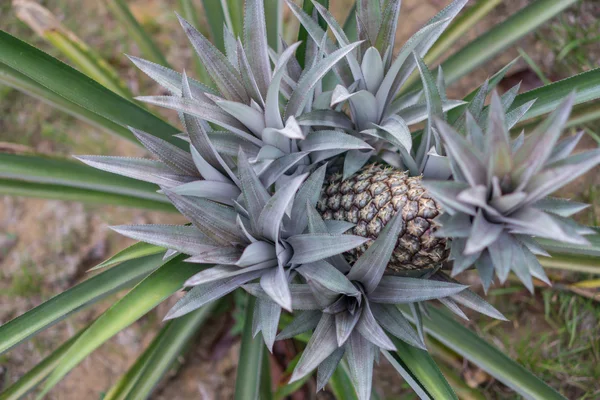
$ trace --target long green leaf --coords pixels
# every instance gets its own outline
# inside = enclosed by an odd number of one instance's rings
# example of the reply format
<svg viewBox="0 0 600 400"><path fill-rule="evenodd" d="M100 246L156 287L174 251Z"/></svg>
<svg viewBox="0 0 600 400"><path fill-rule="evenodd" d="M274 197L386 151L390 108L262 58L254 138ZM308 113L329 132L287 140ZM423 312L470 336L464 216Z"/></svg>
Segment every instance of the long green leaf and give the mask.
<svg viewBox="0 0 600 400"><path fill-rule="evenodd" d="M528 111L522 119L525 120L545 114L552 111L572 92L576 92L575 104L579 104L598 99L600 98L600 67L545 86L517 95L511 107L511 110L516 108L532 100L536 100L532 107Z"/></svg>
<svg viewBox="0 0 600 400"><path fill-rule="evenodd" d="M179 0L179 8L184 19L191 23L195 28L200 29L200 22L198 14L192 0ZM196 52L193 52L194 63L198 79L203 83L210 86L214 85L207 71ZM214 44L217 44L217 39L223 42L223 29L221 26L220 32L220 39L216 37L213 32L212 39ZM222 11L218 2L213 2L213 7L218 7L222 15ZM210 15L206 15L211 27L213 22L209 19Z"/></svg>
<svg viewBox="0 0 600 400"><path fill-rule="evenodd" d="M357 28L356 15L356 3L355 1L346 18L343 26L343 30L346 35L350 41L354 41L358 40Z"/></svg>
<svg viewBox="0 0 600 400"><path fill-rule="evenodd" d="M504 353L478 336L473 332L457 322L446 312L434 307L429 307L429 318L424 318L423 323L426 331L439 341L455 352L473 363L527 399L554 400L565 400L565 398L522 366L511 359ZM407 307L400 306L407 318L411 319L410 313Z"/></svg>
<svg viewBox="0 0 600 400"><path fill-rule="evenodd" d="M242 37L243 33L243 22L244 6L244 2L237 0L221 0L222 4L225 2L227 6L227 10L226 12L229 16L231 24L230 28L235 37ZM207 0L212 1L217 2L214 0Z"/></svg>
<svg viewBox="0 0 600 400"><path fill-rule="evenodd" d="M176 291L180 289L185 281L204 267L201 265L183 262L181 256L168 262L153 272L142 281L94 322L71 347L64 356L59 364L47 380L40 395L40 399L88 355L113 336L130 325L155 307Z"/></svg>
<svg viewBox="0 0 600 400"><path fill-rule="evenodd" d="M337 399L352 400L358 400L357 396L350 378L348 368L346 363L342 360L336 369L331 377L328 385L333 393Z"/></svg>
<svg viewBox="0 0 600 400"><path fill-rule="evenodd" d="M424 59L425 63L429 65L434 62L455 43L460 39L472 28L502 2L502 0L478 0L476 3L461 13L443 33L429 51Z"/></svg>
<svg viewBox="0 0 600 400"><path fill-rule="evenodd" d="M540 25L554 17L568 7L577 2L577 0L538 0L522 9L517 11L505 21L497 25L455 53L442 64L447 84L454 82L485 63L485 62L540 26Z"/></svg>
<svg viewBox="0 0 600 400"><path fill-rule="evenodd" d="M242 334L242 338L235 388L235 400L257 400L259 395L262 365L262 359L265 347L263 343L262 334L258 333L253 339L252 334L252 322L256 300L253 296L247 295L248 298L245 317L244 329Z"/></svg>
<svg viewBox="0 0 600 400"><path fill-rule="evenodd" d="M28 338L60 321L72 313L98 301L117 291L134 283L150 273L163 263L161 255L154 255L125 262L115 267L101 273L59 294L47 301L12 320L0 326L0 355Z"/></svg>
<svg viewBox="0 0 600 400"><path fill-rule="evenodd" d="M106 132L122 137L139 145L139 143L128 129L115 123L108 119L101 116L66 99L33 80L10 67L0 62L0 83L11 87L38 99L91 125Z"/></svg>
<svg viewBox="0 0 600 400"><path fill-rule="evenodd" d="M297 40L301 43L296 52L296 58L303 69L305 66L305 61L307 46L307 41L309 37L307 30L301 25L299 29L298 36ZM311 17L313 13L314 7L312 0L303 0L302 10ZM320 16L318 17L319 25L325 30L327 30L327 25L324 19ZM315 0L319 3L328 9L329 7L329 0Z"/></svg>
<svg viewBox="0 0 600 400"><path fill-rule="evenodd" d="M122 262L146 256L166 252L165 248L141 242L138 242L126 248L89 270L88 272L115 265Z"/></svg>
<svg viewBox="0 0 600 400"><path fill-rule="evenodd" d="M102 205L111 205L159 211L176 212L176 209L169 203L159 200L144 199L127 195L113 193L53 184L30 182L0 178L0 194L24 197L31 197L55 200L72 201Z"/></svg>
<svg viewBox="0 0 600 400"><path fill-rule="evenodd" d="M156 201L168 202L165 196L158 193L156 185L109 173L84 165L78 162L65 159L44 157L33 155L21 155L0 153L0 177L5 178L37 183L45 183L99 191L129 196Z"/></svg>
<svg viewBox="0 0 600 400"><path fill-rule="evenodd" d="M96 52L88 46L72 32L65 28L50 11L34 1L21 1L13 3L17 17L26 24L40 36L49 42L84 73L114 92L126 98L131 98L132 94L122 81L114 68Z"/></svg>
<svg viewBox="0 0 600 400"><path fill-rule="evenodd" d="M406 370L408 370L414 378L429 394L434 399L458 399L452 388L442 374L435 362L427 351L411 346L400 340L392 338L397 351L392 354L395 359L403 364Z"/></svg>
<svg viewBox="0 0 600 400"><path fill-rule="evenodd" d="M278 53L280 49L280 36L282 32L283 14L283 5L282 7L283 0L265 0L265 16L267 31L268 45Z"/></svg>
<svg viewBox="0 0 600 400"><path fill-rule="evenodd" d="M0 63L3 63L25 75L66 99L88 110L96 113L122 126L130 126L149 133L168 141L184 149L185 147L181 140L176 139L172 135L179 133L179 130L137 105L116 94L80 72L45 53L3 31L0 31Z"/></svg>
<svg viewBox="0 0 600 400"><path fill-rule="evenodd" d="M142 53L143 57L166 67L170 67L164 55L158 47L137 20L131 12L125 1L121 0L106 0L107 5L113 14L127 30L129 34L133 39Z"/></svg>
<svg viewBox="0 0 600 400"><path fill-rule="evenodd" d="M17 381L12 385L5 389L0 395L0 400L18 400L27 394L43 381L52 371L70 347L84 331L88 327L86 327L65 342L44 359L37 364Z"/></svg>
<svg viewBox="0 0 600 400"><path fill-rule="evenodd" d="M198 332L199 329L211 314L218 302L213 302L180 318L170 321L169 325L152 352L126 398L128 400L141 400L149 398L153 390L161 379L184 351Z"/></svg>
<svg viewBox="0 0 600 400"><path fill-rule="evenodd" d="M224 26L227 22L227 17L223 9L223 0L202 0L205 18L210 30L210 35L211 41L219 50L223 51L225 50L224 41ZM180 3L183 7L183 3L190 3L189 7L193 7L191 0L180 0ZM200 30L200 24L196 27ZM191 22L187 17L186 19Z"/></svg>

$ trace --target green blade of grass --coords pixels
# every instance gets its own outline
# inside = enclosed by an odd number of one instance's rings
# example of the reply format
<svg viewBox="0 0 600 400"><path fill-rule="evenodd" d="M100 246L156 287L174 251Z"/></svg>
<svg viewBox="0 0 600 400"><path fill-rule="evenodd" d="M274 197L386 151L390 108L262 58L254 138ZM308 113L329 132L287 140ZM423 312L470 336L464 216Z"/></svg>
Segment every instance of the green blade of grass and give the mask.
<svg viewBox="0 0 600 400"><path fill-rule="evenodd" d="M57 49L69 60L84 73L104 86L123 97L132 98L131 92L121 80L113 67L96 52L90 48L72 32L65 28L51 12L34 1L20 1L14 4L17 17L26 24L34 31Z"/></svg>
<svg viewBox="0 0 600 400"><path fill-rule="evenodd" d="M393 338L392 339L398 351L392 353L392 355L397 361L401 362L404 367L421 387L434 399L458 399L452 388L439 369L435 362L427 351L411 346L400 340Z"/></svg>
<svg viewBox="0 0 600 400"><path fill-rule="evenodd" d="M92 204L105 205L111 205L150 210L170 212L176 212L176 209L169 203L159 200L155 200L147 199L120 194L53 184L29 182L18 180L0 179L0 194L5 195L40 198L54 200L73 201Z"/></svg>
<svg viewBox="0 0 600 400"><path fill-rule="evenodd" d="M144 58L164 66L169 67L169 64L164 55L158 47L137 20L131 12L124 0L106 0L107 5L113 14L126 29L139 48Z"/></svg>
<svg viewBox="0 0 600 400"><path fill-rule="evenodd" d="M88 270L89 272L115 265L125 261L165 252L165 248L141 242L138 242L122 250L96 266Z"/></svg>
<svg viewBox="0 0 600 400"><path fill-rule="evenodd" d="M38 398L43 398L54 386L86 357L110 338L136 321L182 287L183 283L191 276L201 270L205 266L196 264L183 262L181 255L161 266L145 278L96 320L69 349L45 383Z"/></svg>
<svg viewBox="0 0 600 400"><path fill-rule="evenodd" d="M110 120L72 102L59 95L33 80L10 67L4 64L0 63L0 83L4 84L40 100L52 106L105 132L110 133L128 140L139 145L139 143L133 134L127 128L115 123Z"/></svg>
<svg viewBox="0 0 600 400"><path fill-rule="evenodd" d="M355 1L350 10L348 15L345 20L343 27L343 30L348 38L352 42L358 40L357 28L356 15L356 3Z"/></svg>
<svg viewBox="0 0 600 400"><path fill-rule="evenodd" d="M444 32L428 52L424 59L425 63L429 65L434 62L439 58L454 44L460 39L472 28L502 2L502 0L479 0L474 4L459 15Z"/></svg>
<svg viewBox="0 0 600 400"><path fill-rule="evenodd" d="M27 394L43 381L52 371L70 347L85 330L87 326L65 342L45 358L13 384L0 393L0 400L18 400Z"/></svg>
<svg viewBox="0 0 600 400"><path fill-rule="evenodd" d="M282 32L283 12L283 8L282 6L283 0L265 0L264 4L265 8L265 18L267 30L268 45L278 53L280 49L280 36Z"/></svg>
<svg viewBox="0 0 600 400"><path fill-rule="evenodd" d="M235 400L251 400L258 399L261 379L262 361L264 350L264 346L261 332L252 338L252 322L256 300L253 296L247 295L247 302L244 327L240 351L236 381L235 386Z"/></svg>
<svg viewBox="0 0 600 400"><path fill-rule="evenodd" d="M0 62L5 64L32 79L43 86L70 101L88 110L98 114L122 126L131 126L159 137L182 148L186 147L181 141L172 136L180 131L141 107L116 94L80 72L45 53L3 31L0 31Z"/></svg>
<svg viewBox="0 0 600 400"><path fill-rule="evenodd" d="M244 6L244 2L237 0L221 0L222 4L226 3L226 19L229 15L230 24L230 28L235 37L243 37L243 24ZM215 1L213 0L207 0L210 1ZM225 8L225 4L223 7Z"/></svg>
<svg viewBox="0 0 600 400"><path fill-rule="evenodd" d="M577 2L577 0L538 0L516 12L503 22L497 25L458 51L441 64L448 84L454 82L467 74L529 33L536 29L545 22L551 19L568 7Z"/></svg>
<svg viewBox="0 0 600 400"><path fill-rule="evenodd" d="M307 31L301 24L299 29L297 41L301 42L296 52L296 57L301 67L304 68L305 66L305 61L307 46L307 41L309 36ZM313 14L314 6L311 0L304 0L302 8L304 12L310 16ZM324 19L319 15L318 19L320 26L325 30L327 30L327 25ZM325 7L325 8L329 9L329 0L318 0L316 1Z"/></svg>
<svg viewBox="0 0 600 400"><path fill-rule="evenodd" d="M565 398L522 366L511 359L503 352L481 338L474 333L457 322L446 312L434 307L429 307L429 318L423 318L424 327L429 334L449 348L474 364L527 399L565 400ZM412 320L410 310L404 306L400 306L406 317Z"/></svg>
<svg viewBox="0 0 600 400"><path fill-rule="evenodd" d="M144 399L149 398L153 390L156 386L182 354L197 334L199 329L210 316L218 302L215 301L193 312L169 322L163 329L164 333L159 336L151 346L152 348L149 357L142 363L134 365L134 369L140 369L139 373L135 373L136 377L126 399Z"/></svg>
<svg viewBox="0 0 600 400"><path fill-rule="evenodd" d="M164 263L161 255L155 255L128 261L92 277L81 283L59 294L38 306L10 321L0 327L0 355L34 335L60 321L72 313L105 298L111 294L140 280Z"/></svg>
<svg viewBox="0 0 600 400"><path fill-rule="evenodd" d="M167 203L168 201L164 195L157 193L157 186L153 184L102 171L85 165L79 162L61 158L54 158L31 155L24 155L0 153L0 178L18 180L27 182L59 185L110 193Z"/></svg>
<svg viewBox="0 0 600 400"><path fill-rule="evenodd" d="M227 20L227 16L223 8L223 0L202 0L203 7L206 21L210 29L211 42L220 50L224 51L224 33L223 31L225 23L231 28L230 24ZM189 7L193 8L192 1L190 0L180 0L180 4L182 5L182 10L185 10L182 3L189 3ZM199 21L198 20L193 22L195 23Z"/></svg>

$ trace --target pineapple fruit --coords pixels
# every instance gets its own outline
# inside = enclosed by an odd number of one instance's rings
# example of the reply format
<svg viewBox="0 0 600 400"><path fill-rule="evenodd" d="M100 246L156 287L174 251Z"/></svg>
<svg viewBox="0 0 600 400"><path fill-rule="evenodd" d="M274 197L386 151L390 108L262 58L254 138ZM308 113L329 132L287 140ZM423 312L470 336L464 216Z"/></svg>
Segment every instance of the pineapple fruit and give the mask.
<svg viewBox="0 0 600 400"><path fill-rule="evenodd" d="M445 238L439 238L434 235L436 224L434 220L441 212L440 207L428 194L421 184L422 177L409 177L409 173L379 164L372 164L365 167L355 175L346 180L342 180L342 175L338 173L331 174L323 187L317 207L324 220L341 220L356 224L350 232L355 235L369 238L368 242L344 254L347 260L352 263L372 244L384 227L396 213L401 212L403 224L398 241L385 273L393 273L408 270L418 270L439 265L447 260L449 254Z"/></svg>

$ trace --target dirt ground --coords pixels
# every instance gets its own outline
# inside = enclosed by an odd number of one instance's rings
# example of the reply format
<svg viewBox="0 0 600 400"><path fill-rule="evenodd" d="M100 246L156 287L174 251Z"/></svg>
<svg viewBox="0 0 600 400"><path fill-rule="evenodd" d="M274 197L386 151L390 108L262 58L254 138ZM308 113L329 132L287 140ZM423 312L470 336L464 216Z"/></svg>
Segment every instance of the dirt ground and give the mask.
<svg viewBox="0 0 600 400"><path fill-rule="evenodd" d="M86 278L86 270L131 243L107 229L110 224L145 223L178 223L182 220L176 216L115 207L100 207L68 202L6 197L0 197L0 325ZM70 118L61 118L49 107L16 92L0 92L0 116L10 112L10 120L0 121L0 142L13 142L39 152L77 154L144 155L138 147L114 138L106 140L106 136ZM234 322L230 316L221 316L205 325L195 344L180 365L155 392L152 398L160 400L215 399L232 399L236 362L239 345L237 337L230 333ZM118 334L83 362L46 397L51 400L100 399L151 341L166 312L176 299L171 299L148 315ZM135 94L146 95L158 93L144 78L138 85L139 75L128 63L122 53L139 55L117 23L99 1L48 0L41 2L118 68ZM65 340L102 313L120 295L116 295L95 306L80 312L38 335L0 358L0 390L17 379ZM178 67L191 69L191 51L173 16L174 2L167 0L129 1L135 15L158 39L170 62ZM400 45L439 10L448 4L450 0L404 0L397 41ZM457 97L469 91L518 55L516 49L509 49L453 86L449 94ZM52 49L17 22L9 6L0 4L0 27L37 44L52 54ZM509 0L482 22L456 46L464 44L529 1ZM382 363L377 380L388 397L405 393L395 373L391 373ZM529 37L518 44L532 53L543 66L552 63L537 40ZM596 172L567 191L576 197L581 195L580 187L600 187L600 174ZM459 368L473 385L488 384L490 379L474 368ZM331 0L334 12L342 21L347 8L347 1ZM527 70L525 63L521 61L515 70ZM176 116L171 113L163 114L176 123ZM532 77L525 84L537 85ZM286 18L293 25L292 17L286 14ZM595 143L586 138L588 147Z"/></svg>

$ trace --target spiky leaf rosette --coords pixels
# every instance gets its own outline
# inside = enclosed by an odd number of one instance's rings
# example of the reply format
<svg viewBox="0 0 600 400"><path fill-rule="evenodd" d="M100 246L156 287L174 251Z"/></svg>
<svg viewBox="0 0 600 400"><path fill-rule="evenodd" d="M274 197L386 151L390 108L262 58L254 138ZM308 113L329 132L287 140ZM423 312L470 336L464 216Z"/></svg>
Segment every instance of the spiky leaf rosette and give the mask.
<svg viewBox="0 0 600 400"><path fill-rule="evenodd" d="M357 172L375 154L394 167L408 169L415 176L427 171L426 166L430 154L443 156L427 122L426 138L417 149L413 149L413 139L408 126L430 120L433 114L443 118L444 112L461 105L462 101L447 100L442 70L436 81L421 59L464 6L467 0L456 0L434 17L420 30L409 39L394 60L393 55L395 35L401 4L401 0L388 0L381 3L366 1L358 1L356 15L359 40L363 41L359 50L348 53L340 63L351 73L332 90L326 90L316 98L314 107L319 109L303 114L299 119L299 124L339 128L352 131L372 146L373 150L351 150L345 160L344 179ZM315 42L324 42L325 51L330 52L349 45L350 41L339 24L325 7L313 1L316 9L332 31L336 41L335 45L316 22L292 2L287 3ZM424 90L396 98L407 79L418 68L422 76Z"/></svg>
<svg viewBox="0 0 600 400"><path fill-rule="evenodd" d="M589 242L582 236L595 232L567 218L586 207L584 205L548 196L600 163L600 149L570 155L582 135L577 135L558 141L571 110L575 95L569 96L550 117L526 137L521 136L511 143L501 98L493 92L487 126L483 129L468 112L465 120L467 136L463 136L439 118L435 123L444 142L453 170L453 181L425 181L424 185L435 200L441 204L445 212L437 221L443 226L435 234L451 238L451 258L454 262L453 275L457 274L473 265L478 269L484 288L488 289L495 274L503 283L511 270L533 291L532 277L549 282L535 255L549 256L536 242L536 238L547 238L567 243L584 245Z"/></svg>

